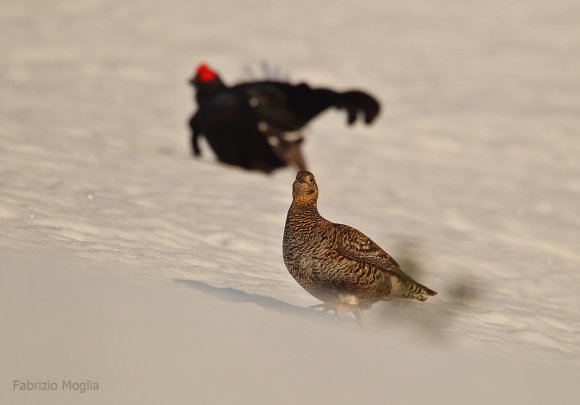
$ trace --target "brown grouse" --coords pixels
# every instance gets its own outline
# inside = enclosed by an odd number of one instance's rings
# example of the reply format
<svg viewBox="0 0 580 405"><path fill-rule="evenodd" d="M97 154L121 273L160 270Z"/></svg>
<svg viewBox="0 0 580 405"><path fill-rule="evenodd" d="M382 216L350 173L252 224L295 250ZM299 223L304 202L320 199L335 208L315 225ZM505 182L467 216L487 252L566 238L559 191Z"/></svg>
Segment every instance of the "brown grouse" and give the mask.
<svg viewBox="0 0 580 405"><path fill-rule="evenodd" d="M362 318L362 310L370 308L372 304L380 300L387 300L393 297L411 298L423 301L437 293L420 284L404 273L394 259L368 237L356 229L345 225L332 223L321 216L317 210L318 188L313 174L307 171L299 171L293 184L293 201L288 212L283 239L283 255L286 266L290 273L303 288L325 304L317 305L337 312L351 311L360 322Z"/></svg>

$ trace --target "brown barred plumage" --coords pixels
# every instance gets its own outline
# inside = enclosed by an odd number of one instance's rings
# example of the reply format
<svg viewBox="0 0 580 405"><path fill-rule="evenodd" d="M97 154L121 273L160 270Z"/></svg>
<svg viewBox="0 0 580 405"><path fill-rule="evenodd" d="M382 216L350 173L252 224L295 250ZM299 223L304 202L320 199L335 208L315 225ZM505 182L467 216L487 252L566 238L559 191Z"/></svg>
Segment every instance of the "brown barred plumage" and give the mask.
<svg viewBox="0 0 580 405"><path fill-rule="evenodd" d="M318 188L313 174L307 171L299 171L293 184L293 201L287 216L283 241L283 251L284 261L289 272L304 289L323 302L320 306L337 312L352 311L358 320L362 320L362 310L370 308L375 302L395 297L412 298L423 301L437 293L420 284L404 273L394 259L363 233L346 225L332 223L321 216L317 210Z"/></svg>

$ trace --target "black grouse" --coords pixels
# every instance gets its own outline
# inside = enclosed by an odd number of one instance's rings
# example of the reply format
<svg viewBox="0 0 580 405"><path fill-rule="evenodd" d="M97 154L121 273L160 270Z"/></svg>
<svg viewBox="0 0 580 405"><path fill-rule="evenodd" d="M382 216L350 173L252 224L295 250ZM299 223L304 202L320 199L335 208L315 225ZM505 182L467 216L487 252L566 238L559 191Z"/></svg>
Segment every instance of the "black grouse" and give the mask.
<svg viewBox="0 0 580 405"><path fill-rule="evenodd" d="M196 98L198 109L189 121L193 154L197 157L201 156L198 140L201 135L205 136L209 144L221 162L251 170L256 170L269 173L278 168L291 165L300 170L306 170L306 165L301 150L303 139L301 131L308 122L320 113L331 107L346 110L349 125L354 123L360 115L366 124L370 124L379 114L380 106L377 100L368 94L360 91L337 92L326 88L312 88L305 83L291 84L286 82L267 80L241 83L230 87L224 84L218 74L203 63L198 67L195 75L190 82L196 90Z"/></svg>

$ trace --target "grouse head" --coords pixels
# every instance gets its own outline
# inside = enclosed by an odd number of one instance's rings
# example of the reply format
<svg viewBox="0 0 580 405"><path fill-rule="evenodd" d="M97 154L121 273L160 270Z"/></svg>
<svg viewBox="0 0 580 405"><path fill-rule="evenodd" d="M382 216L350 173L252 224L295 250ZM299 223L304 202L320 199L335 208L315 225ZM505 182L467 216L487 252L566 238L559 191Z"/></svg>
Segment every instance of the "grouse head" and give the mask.
<svg viewBox="0 0 580 405"><path fill-rule="evenodd" d="M318 196L318 188L314 176L311 172L307 171L299 171L296 176L296 179L293 184L293 201L300 203L316 203Z"/></svg>
<svg viewBox="0 0 580 405"><path fill-rule="evenodd" d="M211 69L207 64L201 63L197 68L194 77L190 80L190 84L191 84L198 90L205 90L210 91L220 89L224 87L224 85L220 78L215 71Z"/></svg>

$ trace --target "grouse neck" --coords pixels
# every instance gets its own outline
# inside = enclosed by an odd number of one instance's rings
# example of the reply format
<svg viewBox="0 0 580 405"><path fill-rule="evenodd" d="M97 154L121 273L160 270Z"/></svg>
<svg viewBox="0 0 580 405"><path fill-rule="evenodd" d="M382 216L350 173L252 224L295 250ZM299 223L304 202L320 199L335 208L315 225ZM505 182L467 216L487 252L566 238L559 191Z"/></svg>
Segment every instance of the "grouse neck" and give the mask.
<svg viewBox="0 0 580 405"><path fill-rule="evenodd" d="M321 218L317 208L317 201L302 201L294 199L291 206L290 211L297 217L305 218L309 218L317 220Z"/></svg>
<svg viewBox="0 0 580 405"><path fill-rule="evenodd" d="M216 93L222 90L226 87L222 81L218 77L216 79L210 82L201 83L196 85L196 91L197 97L205 97Z"/></svg>

